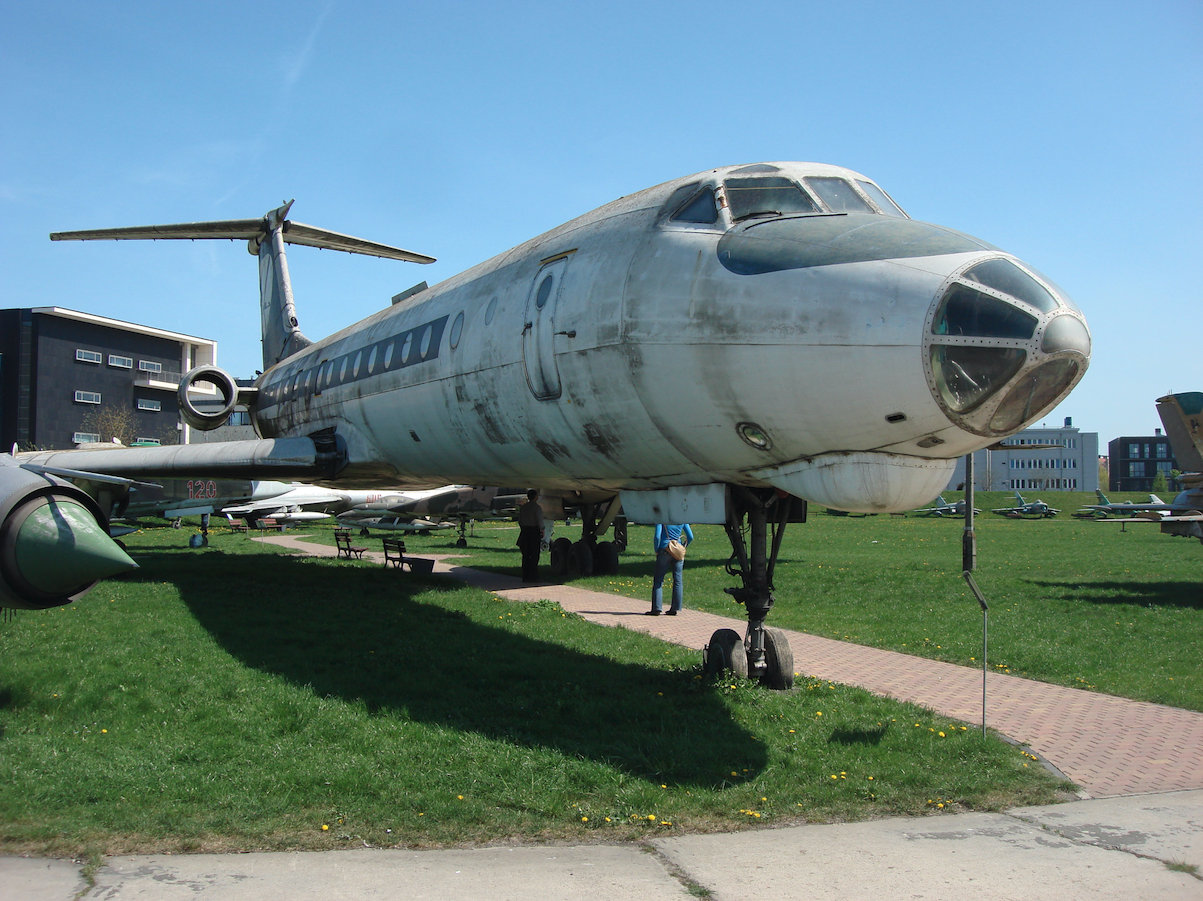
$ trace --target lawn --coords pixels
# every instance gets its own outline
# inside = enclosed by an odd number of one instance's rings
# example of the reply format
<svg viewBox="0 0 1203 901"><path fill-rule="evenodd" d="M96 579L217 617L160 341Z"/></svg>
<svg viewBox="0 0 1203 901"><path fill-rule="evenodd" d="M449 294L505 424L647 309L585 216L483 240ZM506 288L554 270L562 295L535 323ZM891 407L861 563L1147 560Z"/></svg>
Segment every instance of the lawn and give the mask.
<svg viewBox="0 0 1203 901"><path fill-rule="evenodd" d="M290 556L218 527L208 548L188 550L189 531L151 526L125 540L142 568L65 608L19 614L0 625L0 845L5 851L79 855L132 852L460 845L502 840L609 840L800 821L822 821L1048 803L1068 789L1017 748L924 710L802 675L791 693L702 676L698 654L639 634L592 625L550 603L522 604L435 578L421 579L373 564ZM518 566L513 528L479 526L471 541L483 564ZM701 605L709 569L722 569L718 540L707 530L689 562L689 603ZM877 521L824 518L797 531L802 543L844 530L875 528ZM647 578L646 531L635 529L624 581ZM788 570L806 575L817 550L791 548ZM454 537L408 538L412 551L446 549ZM332 543L329 526L303 530Z"/></svg>

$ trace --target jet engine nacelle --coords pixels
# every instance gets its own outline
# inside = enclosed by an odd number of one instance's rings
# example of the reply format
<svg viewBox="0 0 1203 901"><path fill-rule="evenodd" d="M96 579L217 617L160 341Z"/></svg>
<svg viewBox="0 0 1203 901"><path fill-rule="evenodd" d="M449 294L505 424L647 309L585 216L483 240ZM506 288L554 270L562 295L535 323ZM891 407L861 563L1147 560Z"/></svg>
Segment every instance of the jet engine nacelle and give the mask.
<svg viewBox="0 0 1203 901"><path fill-rule="evenodd" d="M256 389L239 388L235 380L230 374L216 366L202 365L192 369L182 377L177 393L181 415L189 426L204 431L213 430L225 424L239 403L250 404L257 393ZM220 406L201 409L197 407L193 398L189 396L189 391L195 385L202 382L211 384L216 388L222 399Z"/></svg>
<svg viewBox="0 0 1203 901"><path fill-rule="evenodd" d="M70 603L88 592L99 579L136 567L134 563L109 535L107 519L100 507L83 491L59 478L13 466L0 466L0 607L38 610Z"/></svg>

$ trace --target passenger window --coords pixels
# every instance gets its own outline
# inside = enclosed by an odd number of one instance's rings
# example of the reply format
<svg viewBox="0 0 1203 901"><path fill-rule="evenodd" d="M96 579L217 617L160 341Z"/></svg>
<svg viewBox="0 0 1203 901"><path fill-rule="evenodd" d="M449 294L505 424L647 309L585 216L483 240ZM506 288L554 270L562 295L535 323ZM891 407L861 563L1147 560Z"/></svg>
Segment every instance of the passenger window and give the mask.
<svg viewBox="0 0 1203 901"><path fill-rule="evenodd" d="M812 177L806 179L807 183L819 196L828 207L835 212L874 212L846 180L836 177Z"/></svg>
<svg viewBox="0 0 1203 901"><path fill-rule="evenodd" d="M790 213L806 213L819 212L819 208L812 198L791 180L783 177L729 178L724 181L725 192L733 220L737 221L756 215L778 215Z"/></svg>
<svg viewBox="0 0 1203 901"><path fill-rule="evenodd" d="M707 186L672 217L672 221L712 224L718 221L717 207L713 188Z"/></svg>

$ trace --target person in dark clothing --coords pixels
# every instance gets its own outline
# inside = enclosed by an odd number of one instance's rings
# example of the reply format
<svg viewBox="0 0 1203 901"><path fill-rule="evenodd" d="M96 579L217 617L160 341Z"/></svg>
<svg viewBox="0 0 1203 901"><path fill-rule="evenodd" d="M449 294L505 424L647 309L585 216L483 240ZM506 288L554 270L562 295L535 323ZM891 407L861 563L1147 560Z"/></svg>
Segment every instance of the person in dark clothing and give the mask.
<svg viewBox="0 0 1203 901"><path fill-rule="evenodd" d="M518 521L520 528L518 543L522 556L522 581L527 582L538 582L538 564L540 555L544 524L544 518L542 510L538 503L538 493L534 488L527 492L528 501L519 508Z"/></svg>

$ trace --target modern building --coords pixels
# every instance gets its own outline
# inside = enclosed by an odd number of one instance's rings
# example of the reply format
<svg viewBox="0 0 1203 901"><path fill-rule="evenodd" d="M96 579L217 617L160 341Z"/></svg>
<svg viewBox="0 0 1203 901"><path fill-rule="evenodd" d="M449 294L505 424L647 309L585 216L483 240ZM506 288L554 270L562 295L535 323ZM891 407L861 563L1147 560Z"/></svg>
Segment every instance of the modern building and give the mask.
<svg viewBox="0 0 1203 901"><path fill-rule="evenodd" d="M1099 488L1098 434L1083 432L1072 426L1072 418L1066 417L1062 428L1030 428L1005 440L1000 447L979 450L974 455L975 489L986 491L1094 491ZM965 465L962 457L947 487L951 490L963 488L965 480Z"/></svg>
<svg viewBox="0 0 1203 901"><path fill-rule="evenodd" d="M1159 471L1163 473L1168 486L1171 482L1170 471L1179 468L1169 440L1160 429L1155 429L1155 436L1129 436L1117 438L1109 442L1109 490L1147 492L1152 490L1153 481Z"/></svg>
<svg viewBox="0 0 1203 901"><path fill-rule="evenodd" d="M188 429L180 419L176 392L182 373L200 364L216 364L216 341L55 307L0 310L0 447L59 449L104 440L96 422L117 420L128 425L132 440L155 444L188 443Z"/></svg>

